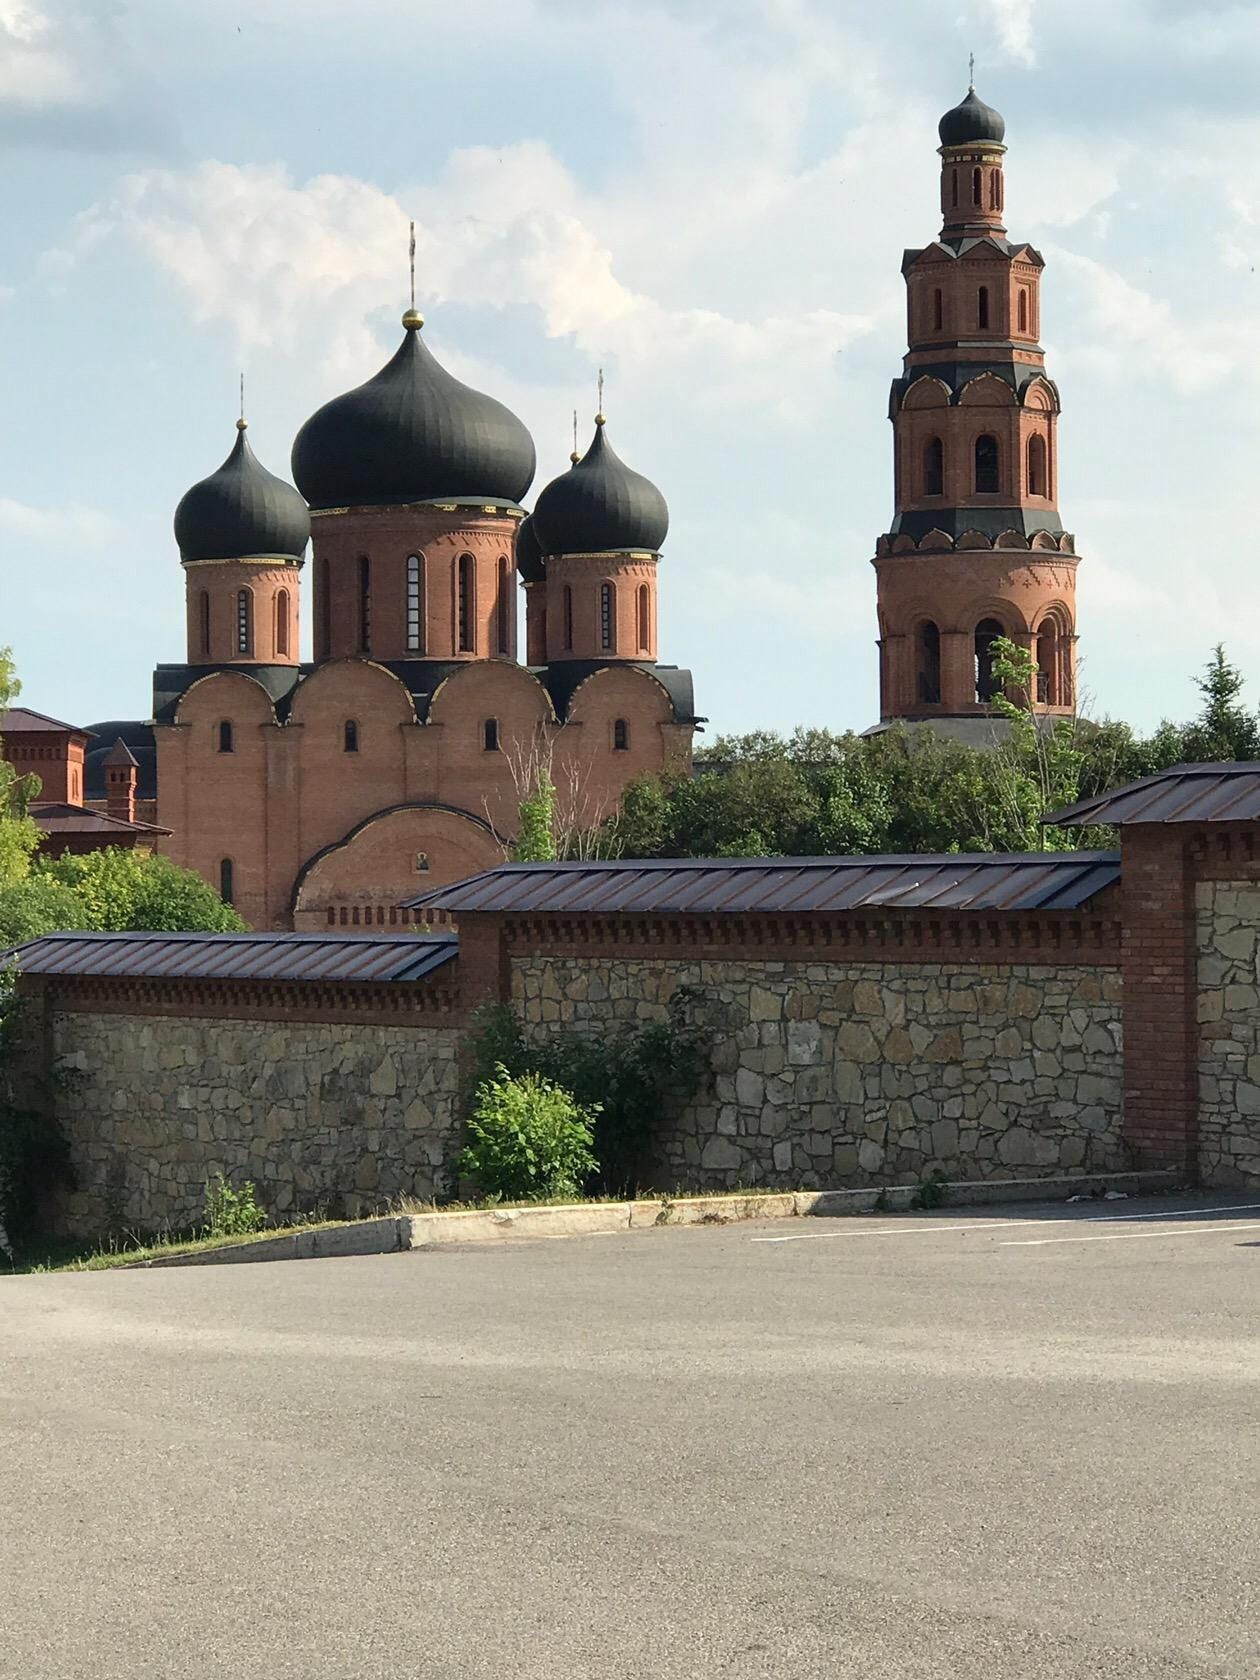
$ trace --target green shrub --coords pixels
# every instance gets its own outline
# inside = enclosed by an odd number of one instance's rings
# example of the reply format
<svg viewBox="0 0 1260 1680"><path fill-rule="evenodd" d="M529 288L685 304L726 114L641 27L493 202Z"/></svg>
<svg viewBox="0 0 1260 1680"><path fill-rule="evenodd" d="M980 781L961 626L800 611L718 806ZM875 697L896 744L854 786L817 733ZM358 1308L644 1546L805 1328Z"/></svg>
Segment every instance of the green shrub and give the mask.
<svg viewBox="0 0 1260 1680"><path fill-rule="evenodd" d="M460 1168L488 1196L503 1200L562 1200L576 1197L597 1165L592 1146L596 1107L581 1107L568 1092L541 1075L527 1071L514 1075L500 1062L492 1077L478 1085L474 1106L467 1124L468 1142L460 1158Z"/></svg>
<svg viewBox="0 0 1260 1680"><path fill-rule="evenodd" d="M221 1171L205 1182L203 1235L214 1237L240 1236L257 1232L266 1224L267 1216L256 1200L255 1185L246 1180L239 1189L233 1189Z"/></svg>

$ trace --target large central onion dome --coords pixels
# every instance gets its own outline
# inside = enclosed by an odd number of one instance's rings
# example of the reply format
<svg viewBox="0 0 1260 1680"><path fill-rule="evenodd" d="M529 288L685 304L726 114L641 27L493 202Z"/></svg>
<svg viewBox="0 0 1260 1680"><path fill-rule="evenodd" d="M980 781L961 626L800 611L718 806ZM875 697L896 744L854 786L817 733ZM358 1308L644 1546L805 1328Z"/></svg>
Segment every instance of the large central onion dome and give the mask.
<svg viewBox="0 0 1260 1680"><path fill-rule="evenodd" d="M536 460L533 442L523 423L499 402L462 384L439 365L421 338L422 317L410 309L402 319L407 332L397 352L379 373L359 387L325 404L299 430L292 453L293 479L313 509L444 500L469 500L519 503L532 482Z"/></svg>
<svg viewBox="0 0 1260 1680"><path fill-rule="evenodd" d="M1001 114L981 101L972 85L963 101L943 115L937 128L942 146L963 145L981 141L1002 143L1005 132L1005 123Z"/></svg>
<svg viewBox="0 0 1260 1680"><path fill-rule="evenodd" d="M603 415L597 416L595 436L585 456L574 464L569 471L547 485L539 495L532 519L533 533L545 555L638 551L659 552L667 533L669 519L666 501L656 485L624 464L607 441Z"/></svg>
<svg viewBox="0 0 1260 1680"><path fill-rule="evenodd" d="M266 470L256 458L246 438L246 422L237 421L238 433L234 448L219 470L189 489L178 504L173 522L181 560L286 558L301 559L311 532L307 504L291 485Z"/></svg>

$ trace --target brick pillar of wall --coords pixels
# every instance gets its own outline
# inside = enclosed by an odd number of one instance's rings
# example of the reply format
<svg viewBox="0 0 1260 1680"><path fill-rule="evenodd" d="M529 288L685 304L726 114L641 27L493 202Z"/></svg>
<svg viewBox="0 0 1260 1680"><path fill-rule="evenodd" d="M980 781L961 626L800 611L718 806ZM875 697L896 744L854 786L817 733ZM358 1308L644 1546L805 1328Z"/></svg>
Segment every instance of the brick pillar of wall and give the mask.
<svg viewBox="0 0 1260 1680"><path fill-rule="evenodd" d="M1198 1060L1196 932L1192 873L1187 863L1184 835L1177 826L1151 824L1122 829L1122 943L1124 1068L1123 1129L1138 1167L1170 1167L1194 1174L1197 1168L1197 1068Z"/></svg>

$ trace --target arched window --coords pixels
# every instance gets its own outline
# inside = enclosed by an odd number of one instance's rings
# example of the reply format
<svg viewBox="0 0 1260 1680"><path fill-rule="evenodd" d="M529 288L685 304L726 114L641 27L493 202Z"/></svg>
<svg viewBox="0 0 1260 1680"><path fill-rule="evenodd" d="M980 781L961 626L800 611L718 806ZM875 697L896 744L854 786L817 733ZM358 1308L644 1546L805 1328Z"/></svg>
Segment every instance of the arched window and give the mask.
<svg viewBox="0 0 1260 1680"><path fill-rule="evenodd" d="M247 587L237 591L237 619L236 650L239 655L249 655L252 647L252 593Z"/></svg>
<svg viewBox="0 0 1260 1680"><path fill-rule="evenodd" d="M219 894L224 904L231 905L234 901L234 878L233 861L229 858L225 858L220 861L219 870Z"/></svg>
<svg viewBox="0 0 1260 1680"><path fill-rule="evenodd" d="M217 725L218 743L218 752L223 753L230 753L234 751L233 738L233 724L229 721L222 721Z"/></svg>
<svg viewBox="0 0 1260 1680"><path fill-rule="evenodd" d="M599 607L600 611L600 646L602 651L610 651L614 649L616 636L615 613L615 589L613 583L605 582L600 585Z"/></svg>
<svg viewBox="0 0 1260 1680"><path fill-rule="evenodd" d="M928 704L940 704L940 636L938 627L933 621L925 621L920 625L916 639L916 685L918 702Z"/></svg>
<svg viewBox="0 0 1260 1680"><path fill-rule="evenodd" d="M974 205L982 205L982 170L978 167L973 170L972 191L972 199Z"/></svg>
<svg viewBox="0 0 1260 1680"><path fill-rule="evenodd" d="M938 496L943 494L943 440L937 436L927 440L924 451L924 480L923 495L928 496Z"/></svg>
<svg viewBox="0 0 1260 1680"><path fill-rule="evenodd" d="M999 621L987 617L976 626L974 645L976 697L981 702L988 702L997 691L999 686L993 672L993 643L1005 634Z"/></svg>
<svg viewBox="0 0 1260 1680"><path fill-rule="evenodd" d="M1000 172L996 168L991 171L989 185L990 189L989 200L990 210L1000 210Z"/></svg>
<svg viewBox="0 0 1260 1680"><path fill-rule="evenodd" d="M209 592L204 589L200 591L198 602L198 629L200 653L204 657L208 657L210 653L210 599Z"/></svg>
<svg viewBox="0 0 1260 1680"><path fill-rule="evenodd" d="M359 652L365 655L369 653L371 648L371 562L368 556L361 555L358 562L358 632Z"/></svg>
<svg viewBox="0 0 1260 1680"><path fill-rule="evenodd" d="M564 585L562 597L563 621L563 645L565 649L572 649L574 637L573 602L572 593L570 585Z"/></svg>
<svg viewBox="0 0 1260 1680"><path fill-rule="evenodd" d="M651 644L650 603L650 593L647 584L641 584L638 589L638 637L640 649L645 652L650 651Z"/></svg>
<svg viewBox="0 0 1260 1680"><path fill-rule="evenodd" d="M406 561L406 647L408 652L419 653L424 652L423 622L424 610L424 599L422 557L412 554Z"/></svg>
<svg viewBox="0 0 1260 1680"><path fill-rule="evenodd" d="M329 565L326 557L320 557L317 563L316 578L316 658L326 658L330 656L331 636L331 605Z"/></svg>
<svg viewBox="0 0 1260 1680"><path fill-rule="evenodd" d="M281 588L275 596L274 609L275 618L274 631L274 648L277 657L287 657L289 653L289 594L287 589Z"/></svg>
<svg viewBox="0 0 1260 1680"><path fill-rule="evenodd" d="M1020 288L1018 292L1017 305L1017 330L1021 333L1026 333L1028 329L1028 293L1026 288Z"/></svg>
<svg viewBox="0 0 1260 1680"><path fill-rule="evenodd" d="M996 494L1000 488L999 444L996 438L990 434L982 434L976 440L974 448L974 490L976 494Z"/></svg>
<svg viewBox="0 0 1260 1680"><path fill-rule="evenodd" d="M615 751L627 751L629 743L628 738L628 725L625 719L619 718L614 721L613 732L613 747Z"/></svg>
<svg viewBox="0 0 1260 1680"><path fill-rule="evenodd" d="M458 622L458 652L475 652L475 606L474 559L469 553L460 556L458 564L457 610Z"/></svg>
<svg viewBox="0 0 1260 1680"><path fill-rule="evenodd" d="M1039 433L1035 433L1028 439L1027 452L1027 494L1035 496L1048 496L1046 463L1047 459L1045 438Z"/></svg>
<svg viewBox="0 0 1260 1680"><path fill-rule="evenodd" d="M1060 705L1061 681L1061 650L1057 624L1053 618L1044 621L1039 628L1037 642L1037 702L1055 706Z"/></svg>
<svg viewBox="0 0 1260 1680"><path fill-rule="evenodd" d="M978 291L977 302L977 325L979 329L987 329L989 325L989 295L987 286L981 286Z"/></svg>
<svg viewBox="0 0 1260 1680"><path fill-rule="evenodd" d="M959 201L959 189L958 168L952 169L952 206L957 208Z"/></svg>
<svg viewBox="0 0 1260 1680"><path fill-rule="evenodd" d="M357 720L345 720L343 727L343 750L347 753L357 753L359 749L359 734Z"/></svg>
<svg viewBox="0 0 1260 1680"><path fill-rule="evenodd" d="M943 328L943 294L941 288L935 288L933 295L933 330L940 332Z"/></svg>
<svg viewBox="0 0 1260 1680"><path fill-rule="evenodd" d="M499 728L497 718L486 719L483 725L483 747L485 751L499 751Z"/></svg>
<svg viewBox="0 0 1260 1680"><path fill-rule="evenodd" d="M510 605L509 582L509 565L506 558L500 558L498 569L498 590L496 604L497 652L505 656L510 653L509 634L509 609Z"/></svg>

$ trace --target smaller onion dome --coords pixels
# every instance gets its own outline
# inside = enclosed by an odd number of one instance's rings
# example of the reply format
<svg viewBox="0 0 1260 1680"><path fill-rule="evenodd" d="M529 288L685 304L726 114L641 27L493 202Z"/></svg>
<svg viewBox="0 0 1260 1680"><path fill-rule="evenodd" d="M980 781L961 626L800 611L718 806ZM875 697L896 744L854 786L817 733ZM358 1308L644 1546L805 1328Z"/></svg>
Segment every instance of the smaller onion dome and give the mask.
<svg viewBox="0 0 1260 1680"><path fill-rule="evenodd" d="M188 490L179 503L174 516L175 535L182 560L279 558L301 559L310 536L310 515L305 501L290 484L267 471L256 458L246 438L246 421L238 420L238 436L230 455L217 471Z"/></svg>
<svg viewBox="0 0 1260 1680"><path fill-rule="evenodd" d="M980 141L1002 142L1005 132L1005 123L1001 114L981 101L973 85L961 103L944 114L937 127L942 146L963 145Z"/></svg>
<svg viewBox="0 0 1260 1680"><path fill-rule="evenodd" d="M668 531L668 511L665 499L654 484L622 463L607 440L603 415L597 416L595 436L585 455L570 470L547 485L539 495L533 516L533 532L544 555L638 551L658 552Z"/></svg>
<svg viewBox="0 0 1260 1680"><path fill-rule="evenodd" d="M517 528L515 543L515 560L517 573L523 583L530 584L542 582L545 577L545 565L543 553L533 526L532 516L526 516Z"/></svg>

